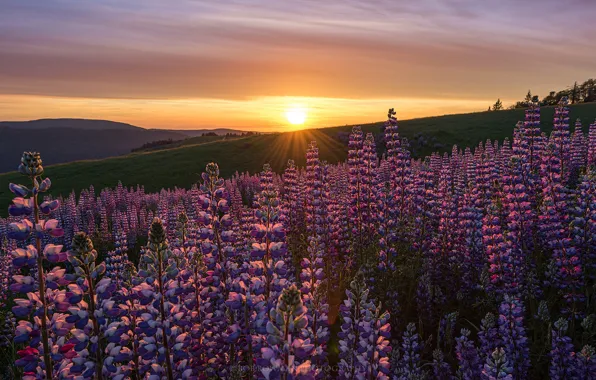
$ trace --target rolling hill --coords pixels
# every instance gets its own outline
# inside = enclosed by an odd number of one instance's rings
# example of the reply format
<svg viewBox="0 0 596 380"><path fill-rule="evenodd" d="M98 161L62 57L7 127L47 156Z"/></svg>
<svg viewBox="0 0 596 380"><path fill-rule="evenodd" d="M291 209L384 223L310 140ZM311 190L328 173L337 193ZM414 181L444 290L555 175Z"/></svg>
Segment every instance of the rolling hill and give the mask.
<svg viewBox="0 0 596 380"><path fill-rule="evenodd" d="M106 129L85 129L57 127L38 129L29 129L25 127L14 128L12 127L0 126L0 172L7 172L16 168L13 157L20 155L24 151L36 150L44 153L44 162L49 165L84 159L96 159L120 155L128 153L133 149L151 141L168 139L179 140L186 138L186 136L167 131L151 131L140 128Z"/></svg>
<svg viewBox="0 0 596 380"><path fill-rule="evenodd" d="M199 137L206 133L214 133L220 136L225 135L229 133L234 134L240 134L245 133L248 131L234 129L224 128L218 128L214 129L194 129L190 130L186 129L168 129L168 131L179 133L191 137ZM159 129L153 129L156 130L161 130Z"/></svg>
<svg viewBox="0 0 596 380"><path fill-rule="evenodd" d="M321 158L332 163L344 160L347 155L347 138L352 126L328 128L262 135L200 143L192 145L183 145L172 149L130 154L123 156L97 160L80 161L67 164L46 166L46 174L53 180L53 195L69 193L73 190L78 191L91 185L98 189L115 186L120 180L125 186L144 185L147 191L157 191L162 188L187 187L198 181L206 163L213 161L219 164L222 176L228 177L237 171L259 172L264 163L270 163L274 171L282 171L289 159L294 159L298 165L305 165L305 152L310 141L317 140ZM524 110L509 110L496 112L483 112L406 120L400 122L400 134L413 142L415 156L421 157L435 151L450 151L453 144L463 147L474 146L487 139L502 141L506 137L511 137L516 122L523 119ZM0 215L5 215L11 196L8 190L8 182L21 182L25 178L14 172L0 175ZM584 133L596 117L596 104L583 104L570 107L571 125L577 117L583 119ZM542 130L548 133L552 128L553 108L545 106L542 110ZM362 125L364 131L376 133L379 148L381 146L380 133L383 122ZM7 162L14 166L18 165L21 153L14 153ZM42 146L40 150L44 163L49 152L47 147Z"/></svg>
<svg viewBox="0 0 596 380"><path fill-rule="evenodd" d="M0 127L3 126L16 129L25 129L29 130L34 129L59 129L68 128L82 130L144 130L142 128L125 123L103 120L82 119L68 118L60 118L56 119L42 119L27 121L0 121Z"/></svg>
<svg viewBox="0 0 596 380"><path fill-rule="evenodd" d="M9 160L16 154L20 154L25 150L33 150L44 151L44 161L47 165L70 162L78 160L106 158L130 153L132 149L138 148L147 143L155 141L172 139L178 144L187 139L207 139L201 134L212 132L220 136L230 133L240 134L244 131L223 128L200 130L181 130L147 129L125 123L104 120L74 119L43 119L27 121L6 121L0 122L0 173L14 170L15 166ZM186 144L197 144L196 140Z"/></svg>

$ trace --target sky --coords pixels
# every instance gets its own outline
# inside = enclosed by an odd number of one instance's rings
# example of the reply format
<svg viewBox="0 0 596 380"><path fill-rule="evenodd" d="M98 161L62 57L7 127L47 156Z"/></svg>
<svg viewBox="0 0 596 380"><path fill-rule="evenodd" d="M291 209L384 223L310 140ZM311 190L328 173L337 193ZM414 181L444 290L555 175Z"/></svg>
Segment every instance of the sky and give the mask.
<svg viewBox="0 0 596 380"><path fill-rule="evenodd" d="M499 98L507 105L523 98L528 89L541 96L596 76L596 2L592 0L502 0L495 2L472 0L164 0L0 0L0 120L20 120L60 117L76 117L116 120L148 128L190 129L195 128L230 127L249 130L278 131L293 128L283 116L292 106L307 109L306 127L322 127L385 120L387 109L395 106L400 119L484 110Z"/></svg>

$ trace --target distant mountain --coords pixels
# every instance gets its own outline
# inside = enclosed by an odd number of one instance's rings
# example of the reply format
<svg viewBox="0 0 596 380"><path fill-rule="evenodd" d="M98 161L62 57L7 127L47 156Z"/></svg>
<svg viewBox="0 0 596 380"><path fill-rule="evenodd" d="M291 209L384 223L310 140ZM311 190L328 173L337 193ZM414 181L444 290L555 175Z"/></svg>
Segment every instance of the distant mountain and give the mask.
<svg viewBox="0 0 596 380"><path fill-rule="evenodd" d="M59 119L43 119L27 121L4 121L0 122L0 126L4 126L17 129L42 129L69 128L81 130L141 130L142 128L125 123L104 120L82 119L63 118Z"/></svg>
<svg viewBox="0 0 596 380"><path fill-rule="evenodd" d="M125 123L103 120L64 118L58 119L43 119L27 121L0 121L0 173L16 170L19 162L19 158L23 151L39 151L44 152L44 163L48 165L88 159L100 159L130 153L132 149L139 148L144 144L160 140L170 140L179 141L200 136L204 133L214 132L219 135L230 133L240 134L246 131L225 128L198 130L181 130L147 129Z"/></svg>
<svg viewBox="0 0 596 380"><path fill-rule="evenodd" d="M220 128L216 129L204 129L182 130L179 129L175 130L166 130L160 129L163 131L169 131L183 134L189 137L194 137L201 136L205 133L209 133L213 132L219 135L225 135L229 133L238 134L246 133L249 131L240 130L225 128Z"/></svg>
<svg viewBox="0 0 596 380"><path fill-rule="evenodd" d="M0 122L0 173L16 170L19 163L19 158L23 151L37 151L44 152L43 159L46 165L89 159L97 159L126 154L134 148L141 146L146 143L158 140L182 140L189 137L180 133L163 130L149 130L122 123L97 120L67 119L51 119L26 122Z"/></svg>

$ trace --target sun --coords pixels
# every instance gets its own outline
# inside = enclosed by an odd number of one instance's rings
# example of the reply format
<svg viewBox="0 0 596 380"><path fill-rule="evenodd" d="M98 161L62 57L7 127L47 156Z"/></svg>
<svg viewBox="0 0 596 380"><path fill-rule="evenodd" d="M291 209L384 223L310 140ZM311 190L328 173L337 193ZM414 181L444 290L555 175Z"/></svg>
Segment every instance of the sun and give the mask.
<svg viewBox="0 0 596 380"><path fill-rule="evenodd" d="M289 123L293 125L301 125L305 123L307 116L307 112L305 108L297 106L294 106L286 111L285 115Z"/></svg>

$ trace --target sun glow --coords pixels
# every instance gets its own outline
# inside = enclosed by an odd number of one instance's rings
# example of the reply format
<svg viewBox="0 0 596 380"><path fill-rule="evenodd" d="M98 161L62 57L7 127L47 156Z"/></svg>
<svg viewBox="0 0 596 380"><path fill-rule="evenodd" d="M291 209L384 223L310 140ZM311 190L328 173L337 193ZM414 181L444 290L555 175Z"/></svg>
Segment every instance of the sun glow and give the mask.
<svg viewBox="0 0 596 380"><path fill-rule="evenodd" d="M293 106L287 110L285 114L287 119L290 124L295 125L301 125L305 123L307 116L307 112L305 108L300 106Z"/></svg>

